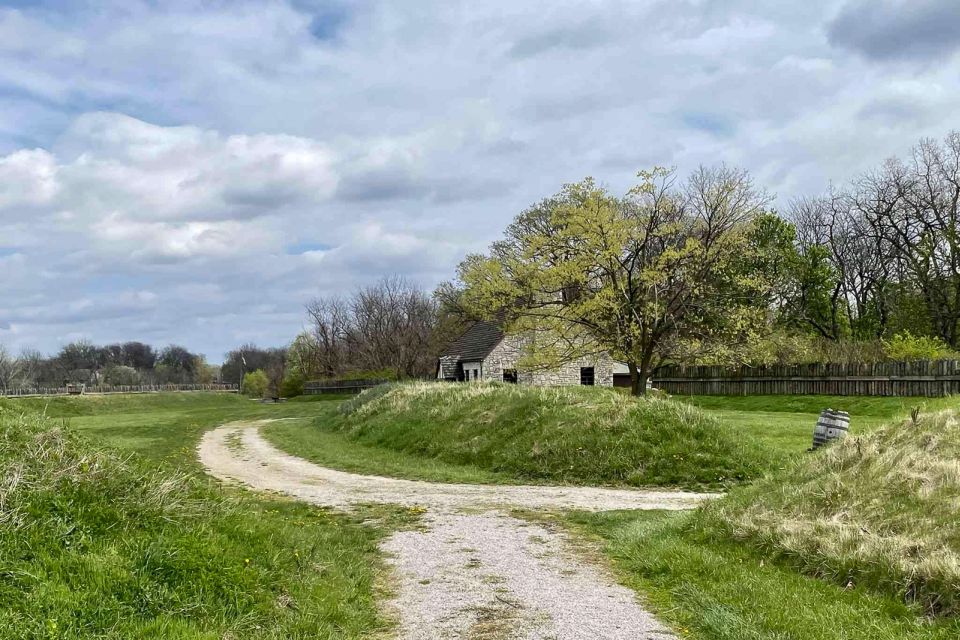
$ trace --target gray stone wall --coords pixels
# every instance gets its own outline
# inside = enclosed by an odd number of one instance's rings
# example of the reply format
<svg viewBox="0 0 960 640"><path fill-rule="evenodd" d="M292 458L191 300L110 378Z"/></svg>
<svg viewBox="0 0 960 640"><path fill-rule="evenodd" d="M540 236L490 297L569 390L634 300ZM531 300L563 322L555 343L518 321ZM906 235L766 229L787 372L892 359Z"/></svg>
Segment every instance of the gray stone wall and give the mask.
<svg viewBox="0 0 960 640"><path fill-rule="evenodd" d="M613 361L609 356L603 355L598 357L585 358L566 363L557 369L531 372L530 377L530 383L545 386L580 385L580 367L594 367L595 385L600 386L613 386Z"/></svg>
<svg viewBox="0 0 960 640"><path fill-rule="evenodd" d="M503 379L503 369L518 369L518 383L548 386L580 385L580 367L595 367L595 385L600 386L613 386L613 360L605 354L601 356L582 359L567 363L556 369L532 371L520 370L517 365L527 341L522 336L508 335L499 343L483 361L483 379L499 381Z"/></svg>
<svg viewBox="0 0 960 640"><path fill-rule="evenodd" d="M486 380L503 381L503 369L517 369L517 363L523 350L524 340L519 335L506 335L483 361L483 378ZM525 383L524 375L520 372L519 381Z"/></svg>

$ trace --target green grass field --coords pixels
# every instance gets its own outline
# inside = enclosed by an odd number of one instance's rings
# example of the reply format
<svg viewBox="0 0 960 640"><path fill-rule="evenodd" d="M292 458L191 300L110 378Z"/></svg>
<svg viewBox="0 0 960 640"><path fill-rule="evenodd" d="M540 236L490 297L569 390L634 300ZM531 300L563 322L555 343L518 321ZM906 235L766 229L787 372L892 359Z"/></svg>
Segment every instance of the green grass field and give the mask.
<svg viewBox="0 0 960 640"><path fill-rule="evenodd" d="M0 462L8 476L13 464L25 465L29 479L0 506L0 521L26 513L26 524L0 529L0 638L360 638L390 628L375 606L381 568L376 542L390 530L408 525L416 515L387 507L351 516L219 487L201 475L194 449L204 431L234 419L291 418L264 427L267 438L289 452L329 466L352 471L454 482L590 481L571 473L531 474L491 463L498 441L489 433L505 406L468 397L445 399L446 408L403 398L408 415L398 442L388 432L395 407L359 420L338 410L343 397L324 396L271 405L228 394L157 395L0 400ZM795 547L773 527L748 529L751 523L796 521L804 541L814 539L806 528L826 507L786 488L818 486L817 454L806 453L818 412L827 406L851 411L854 434L868 433L922 405L924 415L959 402L951 400L769 396L679 398L661 423L693 415L697 427L662 441L638 440L645 457L690 451L706 428L742 439L750 451L760 451L757 473L769 478L734 490L732 497L695 514L628 512L556 516L578 534L600 540L622 582L634 588L682 636L704 640L873 639L941 640L960 636L960 624L954 616L932 616L931 599L909 599L881 578L860 573L849 589L839 573L873 566L885 556L876 551L859 566L843 553L845 548ZM625 459L610 447L594 457L569 452L627 442L620 431L601 429L625 410L601 390L576 390L554 411L506 406L515 451L549 437L544 421L564 420L564 465ZM960 547L953 537L953 510L904 500L903 487L932 471L916 469L885 499L903 526L940 519L937 536L910 534L924 544ZM68 455L50 458L36 453L52 449L37 433L64 425ZM412 434L416 426L467 415L478 427ZM709 473L742 452L712 440ZM946 457L935 465L939 486L949 494L956 464ZM79 462L102 458L103 474L77 474ZM846 500L871 495L867 480L852 483ZM520 438L526 419L540 420L534 440ZM570 430L601 430L585 440L569 438ZM162 487L172 487L176 500L157 502ZM686 463L667 457L674 473L687 473ZM926 436L913 434L931 447L943 425ZM457 456L437 455L436 446L457 449ZM44 411L48 417L41 427L29 422ZM129 461L111 451L137 453ZM693 403L698 410L674 409Z"/></svg>
<svg viewBox="0 0 960 640"><path fill-rule="evenodd" d="M919 398L820 396L675 396L676 400L696 405L732 427L743 431L746 437L753 438L780 457L781 462L811 447L813 427L821 410L828 408L848 411L851 415L851 433L866 433L892 420L908 416L912 407L920 407L925 414L960 404L959 400L948 398Z"/></svg>
<svg viewBox="0 0 960 640"><path fill-rule="evenodd" d="M526 461L494 459L522 446L533 447L534 443L516 436L513 424L525 430L523 411L499 407L496 414L479 403L470 406L451 398L448 406L455 419L463 423L450 425L449 419L422 402L401 417L385 414L383 418L369 419L362 428L338 413L335 402L317 405L313 420L282 422L266 426L261 432L275 445L291 453L342 470L433 481L478 483L577 482L576 474L556 472L529 472ZM866 433L887 422L908 415L911 408L918 405L927 413L958 403L952 399L835 397L831 396L758 396L750 397L700 396L675 398L680 402L695 405L726 427L725 433L731 433L762 452L758 459L764 472L781 468L803 453L811 446L813 427L821 410L828 407L850 410L852 433ZM570 425L591 424L578 419L586 407L586 402L567 410L575 418L565 418ZM502 416L507 434L489 428L492 422L499 425ZM608 477L587 480L597 483L618 483ZM577 443L576 447L602 446L602 442ZM689 465L679 464L678 473L689 473ZM437 418L449 421L436 427ZM691 441L681 446L696 447ZM683 455L676 450L666 455ZM597 463L584 459L583 465Z"/></svg>
<svg viewBox="0 0 960 640"><path fill-rule="evenodd" d="M400 508L372 507L352 515L224 488L199 474L193 448L203 430L229 419L311 414L320 403L295 402L263 406L235 396L208 393L16 400L0 402L0 592L0 639L150 638L186 640L312 638L366 638L391 628L376 605L383 572L377 544L385 533L414 522L417 514Z"/></svg>
<svg viewBox="0 0 960 640"><path fill-rule="evenodd" d="M864 639L942 639L960 637L960 622L954 614L959 598L960 551L956 499L960 492L960 431L957 426L956 399L781 397L712 397L685 398L781 452L784 466L758 482L733 489L730 496L691 514L635 513L572 514L566 521L578 533L599 538L624 583L640 591L659 614L689 637L703 640ZM817 412L827 406L851 411L855 438L815 454L804 453ZM899 427L911 407L922 407L920 425ZM774 428L785 432L771 438Z"/></svg>
<svg viewBox="0 0 960 640"><path fill-rule="evenodd" d="M204 431L230 421L250 419L302 417L312 419L325 404L334 407L346 396L315 396L277 404L264 403L229 393L170 393L46 398L0 399L0 409L38 412L62 421L96 441L126 450L134 451L151 460L196 467L195 447Z"/></svg>

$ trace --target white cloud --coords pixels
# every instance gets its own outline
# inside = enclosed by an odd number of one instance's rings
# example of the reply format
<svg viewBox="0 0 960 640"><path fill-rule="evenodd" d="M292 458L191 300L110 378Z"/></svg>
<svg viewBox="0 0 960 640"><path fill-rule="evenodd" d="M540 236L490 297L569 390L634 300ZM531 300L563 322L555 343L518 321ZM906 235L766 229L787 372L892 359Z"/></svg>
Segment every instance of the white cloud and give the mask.
<svg viewBox="0 0 960 640"><path fill-rule="evenodd" d="M58 190L57 169L54 157L49 153L41 149L21 150L0 158L0 212L18 209L31 209L44 206L52 201Z"/></svg>
<svg viewBox="0 0 960 640"><path fill-rule="evenodd" d="M591 174L618 190L628 187L637 169L657 163L689 168L724 161L744 166L782 200L847 179L894 153L903 153L921 136L946 134L959 96L955 39L941 23L932 51L919 51L907 33L953 13L946 2L925 0L905 23L896 17L909 3L886 1L874 20L857 20L869 3L834 0L787 3L706 0L466 2L441 1L343 3L340 14L310 2L274 0L204 3L188 0L157 3L118 1L0 10L0 85L7 107L0 116L0 270L1 340L50 349L70 336L183 342L216 358L237 341L283 342L299 328L308 297L354 287L383 273L402 272L430 286L449 275L464 252L482 249L518 211L569 181ZM895 30L897 50L882 45Z"/></svg>

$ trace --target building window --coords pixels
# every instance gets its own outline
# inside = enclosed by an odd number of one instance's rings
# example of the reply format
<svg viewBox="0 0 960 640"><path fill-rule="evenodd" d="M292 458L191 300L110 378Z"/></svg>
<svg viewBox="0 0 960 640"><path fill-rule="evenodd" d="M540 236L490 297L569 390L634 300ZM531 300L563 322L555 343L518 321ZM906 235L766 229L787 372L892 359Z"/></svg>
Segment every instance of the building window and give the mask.
<svg viewBox="0 0 960 640"><path fill-rule="evenodd" d="M518 378L516 369L503 369L503 382L508 383L515 384L518 382Z"/></svg>
<svg viewBox="0 0 960 640"><path fill-rule="evenodd" d="M595 372L594 367L581 367L580 372L580 384L586 386L593 386L595 383Z"/></svg>

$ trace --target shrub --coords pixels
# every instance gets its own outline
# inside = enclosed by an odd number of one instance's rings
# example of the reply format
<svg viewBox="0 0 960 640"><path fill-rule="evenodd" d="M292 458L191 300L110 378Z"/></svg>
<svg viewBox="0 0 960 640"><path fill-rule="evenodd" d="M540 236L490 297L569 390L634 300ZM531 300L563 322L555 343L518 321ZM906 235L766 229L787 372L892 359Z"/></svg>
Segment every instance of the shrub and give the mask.
<svg viewBox="0 0 960 640"><path fill-rule="evenodd" d="M908 331L904 331L887 340L882 341L883 348L886 355L890 360L897 361L936 360L950 357L953 353L948 345L937 337L923 336L916 336Z"/></svg>
<svg viewBox="0 0 960 640"><path fill-rule="evenodd" d="M269 381L264 371L260 370L246 373L243 378L243 393L251 397L256 397L260 398L265 397L269 386Z"/></svg>
<svg viewBox="0 0 960 640"><path fill-rule="evenodd" d="M302 395L304 387L304 377L299 372L294 371L288 373L284 376L280 385L280 396L286 398L290 398Z"/></svg>
<svg viewBox="0 0 960 640"><path fill-rule="evenodd" d="M133 367L127 366L118 365L107 368L104 372L103 379L106 384L117 386L136 385L140 384L140 375Z"/></svg>

